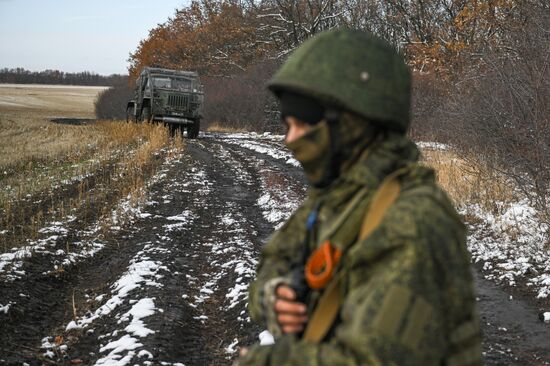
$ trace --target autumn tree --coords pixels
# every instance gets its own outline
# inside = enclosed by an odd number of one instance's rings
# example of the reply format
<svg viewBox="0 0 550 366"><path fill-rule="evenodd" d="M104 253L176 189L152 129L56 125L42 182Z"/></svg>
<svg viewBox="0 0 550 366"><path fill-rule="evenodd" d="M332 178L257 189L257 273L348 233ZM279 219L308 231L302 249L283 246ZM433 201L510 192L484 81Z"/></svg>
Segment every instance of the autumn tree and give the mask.
<svg viewBox="0 0 550 366"><path fill-rule="evenodd" d="M224 1L202 0L192 2L190 6L177 11L175 15L166 22L151 30L148 38L141 41L137 49L130 57L130 74L135 78L144 66L152 66L169 68L197 70L203 75L229 75L237 71L242 71L262 57L265 52L266 46L257 40L256 33L256 18L248 14L252 9L244 7L237 1Z"/></svg>
<svg viewBox="0 0 550 366"><path fill-rule="evenodd" d="M404 51L410 64L415 71L427 73L434 72L441 76L446 77L459 74L464 67L476 62L484 49L491 48L498 48L502 45L503 25L514 21L514 10L517 5L518 0L394 0L396 1L380 2L380 8L382 23L377 30L380 35Z"/></svg>

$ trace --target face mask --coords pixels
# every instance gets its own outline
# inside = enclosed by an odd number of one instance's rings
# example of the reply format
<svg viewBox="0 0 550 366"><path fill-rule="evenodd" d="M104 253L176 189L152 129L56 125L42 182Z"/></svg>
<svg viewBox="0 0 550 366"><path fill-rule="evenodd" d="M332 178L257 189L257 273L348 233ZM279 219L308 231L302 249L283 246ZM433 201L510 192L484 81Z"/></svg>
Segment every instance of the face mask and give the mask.
<svg viewBox="0 0 550 366"><path fill-rule="evenodd" d="M301 137L285 145L291 150L295 157L301 164L308 180L313 186L321 186L326 179L331 162L330 145L330 131L328 123L324 120L315 125L305 134Z"/></svg>

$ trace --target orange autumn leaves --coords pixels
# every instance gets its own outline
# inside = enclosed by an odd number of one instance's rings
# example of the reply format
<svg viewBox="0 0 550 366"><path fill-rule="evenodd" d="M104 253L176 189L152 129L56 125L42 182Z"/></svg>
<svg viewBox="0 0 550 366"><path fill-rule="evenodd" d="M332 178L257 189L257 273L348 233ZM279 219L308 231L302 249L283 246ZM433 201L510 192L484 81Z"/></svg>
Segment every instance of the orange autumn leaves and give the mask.
<svg viewBox="0 0 550 366"><path fill-rule="evenodd" d="M264 53L264 47L257 42L254 18L247 15L245 9L236 3L212 1L204 1L200 3L193 1L189 7L177 11L175 15L166 22L151 30L148 38L141 41L139 46L135 53L130 56L130 75L136 77L144 66L153 66L171 68L196 70L203 74L212 75L226 75L247 68L253 61L262 57Z"/></svg>
<svg viewBox="0 0 550 366"><path fill-rule="evenodd" d="M149 36L141 41L135 52L130 55L130 74L134 79L144 66L152 66L195 70L207 76L228 76L244 70L266 58L284 58L288 51L307 38L325 29L336 26L346 26L368 30L390 41L404 53L413 69L420 72L435 73L444 77L460 71L466 66L470 66L483 48L500 48L505 41L500 31L516 22L514 11L520 0L396 0L389 2L377 0L320 0L313 2L302 0L230 0L226 1L204 0L193 0L190 5L179 10L164 23L151 30ZM355 9L363 9L359 14Z"/></svg>

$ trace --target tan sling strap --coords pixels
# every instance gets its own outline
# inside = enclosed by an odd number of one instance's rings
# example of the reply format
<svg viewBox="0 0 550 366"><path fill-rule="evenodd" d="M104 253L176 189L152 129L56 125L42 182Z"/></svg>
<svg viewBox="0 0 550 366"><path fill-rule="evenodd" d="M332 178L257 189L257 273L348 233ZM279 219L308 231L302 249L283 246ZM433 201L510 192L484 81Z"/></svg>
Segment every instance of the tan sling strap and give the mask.
<svg viewBox="0 0 550 366"><path fill-rule="evenodd" d="M309 341L318 343L326 336L338 314L341 303L341 293L340 295L341 282L344 276L343 271L339 272L328 285L319 300L303 334L303 339ZM376 192L373 197L372 202L363 220L359 235L359 240L364 240L379 226L387 210L397 198L399 196L401 188L398 176L402 174L404 170L398 170L385 178Z"/></svg>

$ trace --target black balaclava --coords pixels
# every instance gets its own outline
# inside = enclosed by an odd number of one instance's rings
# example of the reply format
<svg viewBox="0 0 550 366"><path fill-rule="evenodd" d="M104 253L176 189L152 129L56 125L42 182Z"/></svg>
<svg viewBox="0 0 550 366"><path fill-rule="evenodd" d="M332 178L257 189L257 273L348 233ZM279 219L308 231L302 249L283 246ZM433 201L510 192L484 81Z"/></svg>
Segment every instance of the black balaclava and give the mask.
<svg viewBox="0 0 550 366"><path fill-rule="evenodd" d="M299 120L307 123L311 125L315 125L323 119L325 114L325 107L317 100L303 95L291 92L284 92L280 94L279 98L281 109L281 118L284 120L286 116L291 116L295 117Z"/></svg>

